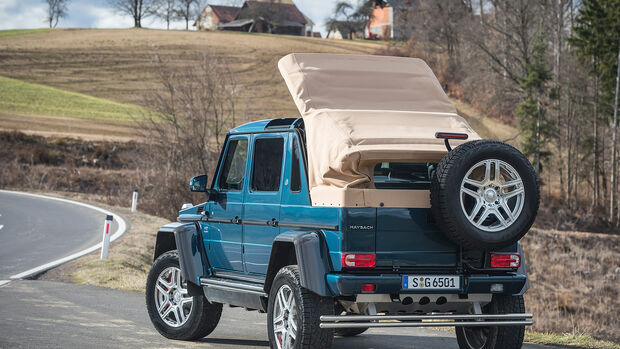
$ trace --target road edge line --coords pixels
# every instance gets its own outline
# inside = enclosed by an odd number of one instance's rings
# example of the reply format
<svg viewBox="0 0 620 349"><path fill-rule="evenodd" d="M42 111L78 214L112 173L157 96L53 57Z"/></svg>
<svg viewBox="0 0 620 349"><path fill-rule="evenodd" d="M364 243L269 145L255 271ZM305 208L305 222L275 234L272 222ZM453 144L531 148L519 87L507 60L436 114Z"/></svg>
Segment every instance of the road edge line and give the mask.
<svg viewBox="0 0 620 349"><path fill-rule="evenodd" d="M118 228L110 238L111 243L125 234L127 226L126 222L121 216L110 211L96 206L72 200L37 194L0 189L0 193L4 193L21 195L39 198L64 202L88 208L98 211L105 214L114 216L118 224ZM38 274L55 267L93 252L101 248L102 243L100 242L95 245L75 253L39 266L14 275L10 276L10 280L14 280L23 279Z"/></svg>

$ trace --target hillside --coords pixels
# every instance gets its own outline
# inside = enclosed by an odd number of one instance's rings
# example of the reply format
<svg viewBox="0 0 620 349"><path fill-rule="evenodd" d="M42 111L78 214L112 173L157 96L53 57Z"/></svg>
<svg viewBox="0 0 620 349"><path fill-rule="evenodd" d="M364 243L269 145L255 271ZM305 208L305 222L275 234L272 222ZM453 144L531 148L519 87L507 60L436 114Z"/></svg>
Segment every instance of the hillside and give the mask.
<svg viewBox="0 0 620 349"><path fill-rule="evenodd" d="M363 54L371 54L384 45L373 41L366 42L227 32L168 31L141 29L109 30L67 29L62 30L18 31L0 31L0 76L99 98L103 100L142 106L148 108L143 97L146 92L159 87L153 59L156 53L166 60L170 60L181 66L196 58L196 53L207 52L218 57L225 58L239 81L243 119L248 120L297 115L297 111L277 69L277 60L290 52L313 52ZM48 116L76 116L54 111L48 102L44 104L38 103L25 110L17 110L0 105L0 129L19 129L41 134L82 135L74 129L68 129L66 122ZM490 138L507 139L514 137L515 130L496 121L482 117L473 109L459 105L459 110L483 136ZM106 129L112 123L125 130L128 123L95 120L90 123L94 128ZM36 115L45 116L45 130L41 130L34 121ZM0 99L8 99L1 87L8 80L0 80ZM84 115L97 114L97 110L85 109ZM21 124L17 115L29 115ZM106 119L118 119L118 114ZM62 99L53 99L58 103L62 103Z"/></svg>

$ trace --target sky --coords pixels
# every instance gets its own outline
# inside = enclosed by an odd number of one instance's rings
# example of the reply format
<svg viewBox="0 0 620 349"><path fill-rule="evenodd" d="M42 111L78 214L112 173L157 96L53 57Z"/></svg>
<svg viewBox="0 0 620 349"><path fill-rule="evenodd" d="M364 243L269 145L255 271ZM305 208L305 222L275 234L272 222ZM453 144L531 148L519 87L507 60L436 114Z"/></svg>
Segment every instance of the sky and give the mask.
<svg viewBox="0 0 620 349"><path fill-rule="evenodd" d="M62 28L125 28L133 26L133 19L128 15L119 14L109 6L107 0L71 0L66 17L61 19L57 27ZM43 0L0 0L0 29L21 29L40 28L48 26L45 20L47 6ZM315 31L321 31L325 36L324 24L325 20L332 12L335 0L293 0L299 9L316 24ZM165 22L150 17L143 20L143 27L166 29ZM185 29L185 21L176 21L171 24L171 29ZM230 0L210 0L209 4L217 4L232 1ZM242 0L231 0L241 2Z"/></svg>

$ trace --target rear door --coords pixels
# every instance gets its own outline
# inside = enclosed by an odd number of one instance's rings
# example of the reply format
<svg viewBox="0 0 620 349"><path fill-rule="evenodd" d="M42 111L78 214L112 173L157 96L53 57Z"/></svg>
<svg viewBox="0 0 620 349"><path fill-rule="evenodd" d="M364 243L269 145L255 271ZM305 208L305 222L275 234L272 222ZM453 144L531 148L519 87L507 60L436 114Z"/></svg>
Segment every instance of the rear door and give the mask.
<svg viewBox="0 0 620 349"><path fill-rule="evenodd" d="M242 246L242 228L241 221L243 214L243 204L245 188L248 156L249 135L230 136L226 148L215 185L218 195L210 202L209 223L204 236L211 266L217 269L243 271Z"/></svg>
<svg viewBox="0 0 620 349"><path fill-rule="evenodd" d="M243 242L245 271L249 273L260 274L266 274L273 241L280 231L277 223L280 219L281 189L285 180L283 176L283 164L287 135L280 133L266 133L253 136L253 146L248 194L245 199L245 210L243 219L244 231L244 238Z"/></svg>

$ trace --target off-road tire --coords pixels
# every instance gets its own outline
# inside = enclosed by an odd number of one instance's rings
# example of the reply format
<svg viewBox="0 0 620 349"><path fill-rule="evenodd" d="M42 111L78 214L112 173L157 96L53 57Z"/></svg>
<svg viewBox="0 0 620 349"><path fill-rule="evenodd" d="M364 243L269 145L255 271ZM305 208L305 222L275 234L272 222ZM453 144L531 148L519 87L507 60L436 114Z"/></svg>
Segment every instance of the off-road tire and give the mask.
<svg viewBox="0 0 620 349"><path fill-rule="evenodd" d="M369 329L367 328L338 328L334 330L334 334L337 336L344 337L351 337L356 336L363 333Z"/></svg>
<svg viewBox="0 0 620 349"><path fill-rule="evenodd" d="M368 330L368 328L334 328L334 335L342 337L350 337L358 335ZM335 315L354 315L354 313L348 313L340 303L336 303L335 308Z"/></svg>
<svg viewBox="0 0 620 349"><path fill-rule="evenodd" d="M524 337L525 326L497 326L488 328L488 334L486 342L482 346L474 345L468 341L466 333L466 327L456 327L456 336L460 349L521 349ZM489 314L518 313L525 313L525 306L523 296L499 295L494 295L491 303L490 303L483 308L483 314ZM477 329L474 327L471 329Z"/></svg>
<svg viewBox="0 0 620 349"><path fill-rule="evenodd" d="M431 175L431 189L430 193L432 214L439 227L450 240L466 249L481 249L488 250L506 247L516 242L526 234L533 223L538 211L540 198L538 178L529 160L517 149L503 142L490 140L478 140L463 144L455 148L442 158L436 169ZM460 187L463 179L469 169L476 164L485 159L498 159L510 164L517 172L522 180L525 194L523 209L518 217L512 224L503 230L492 232L485 231L474 226L467 218L461 207L460 198Z"/></svg>
<svg viewBox="0 0 620 349"><path fill-rule="evenodd" d="M294 349L312 349L331 348L334 333L333 329L320 329L320 315L334 315L334 302L332 298L328 297L322 297L302 287L300 281L299 269L297 265L289 265L279 270L275 277L269 294L267 318L270 347L276 349L277 347L273 323L274 309L277 293L281 286L286 284L292 289L298 311L297 324L297 337L294 344Z"/></svg>
<svg viewBox="0 0 620 349"><path fill-rule="evenodd" d="M222 311L222 304L216 303L209 303L207 299L202 295L197 295L193 296L193 308L186 323L179 327L173 327L165 323L158 314L156 307L154 294L157 279L162 271L171 266L179 268L179 258L177 250L173 250L165 253L158 257L153 264L147 278L146 289L146 305L149 316L156 330L166 338L178 340L196 340L204 337L208 335L215 329L219 322Z"/></svg>

